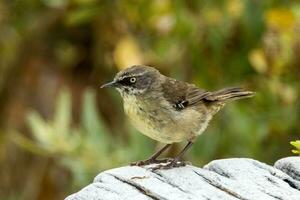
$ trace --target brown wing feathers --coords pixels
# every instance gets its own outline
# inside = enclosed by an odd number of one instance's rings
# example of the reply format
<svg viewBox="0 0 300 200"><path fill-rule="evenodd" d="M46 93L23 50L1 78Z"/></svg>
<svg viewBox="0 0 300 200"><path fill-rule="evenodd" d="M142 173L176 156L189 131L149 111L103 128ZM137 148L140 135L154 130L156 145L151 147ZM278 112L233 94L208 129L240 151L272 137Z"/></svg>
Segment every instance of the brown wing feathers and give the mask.
<svg viewBox="0 0 300 200"><path fill-rule="evenodd" d="M224 89L213 92L209 92L199 88L194 85L172 79L168 79L162 86L164 91L163 93L165 98L172 104L173 104L176 109L181 110L188 106L192 106L203 101L210 102L235 100L236 99L251 97L254 95L254 92L249 91L245 91L244 89L237 87L226 88Z"/></svg>
<svg viewBox="0 0 300 200"><path fill-rule="evenodd" d="M213 92L211 92L206 98L205 96L205 100L210 101L223 101L234 100L244 98L248 98L253 96L254 94L254 92L244 90L244 89L237 87L233 87L231 88L227 88Z"/></svg>
<svg viewBox="0 0 300 200"><path fill-rule="evenodd" d="M193 105L204 99L211 94L210 93L210 92L199 89L199 88L194 87L192 88L188 91L188 92L186 96L186 99L189 103L189 105Z"/></svg>

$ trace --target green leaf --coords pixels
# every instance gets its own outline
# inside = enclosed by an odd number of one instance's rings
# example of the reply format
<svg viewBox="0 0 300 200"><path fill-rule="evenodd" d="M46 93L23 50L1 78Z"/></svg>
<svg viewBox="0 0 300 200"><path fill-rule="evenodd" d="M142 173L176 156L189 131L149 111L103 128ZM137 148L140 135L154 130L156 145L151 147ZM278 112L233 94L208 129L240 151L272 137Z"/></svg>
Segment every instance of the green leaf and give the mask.
<svg viewBox="0 0 300 200"><path fill-rule="evenodd" d="M55 134L59 134L57 133L63 134L67 134L69 127L71 123L71 101L70 92L64 88L60 93L58 96L58 98L56 104L54 120L54 126L57 131Z"/></svg>
<svg viewBox="0 0 300 200"><path fill-rule="evenodd" d="M85 93L84 92L82 111L82 118L81 120L82 126L86 132L92 140L92 142L100 143L102 144L98 148L106 149L108 142L108 131L104 124L97 111L96 102L96 98L95 91L90 89L87 89Z"/></svg>
<svg viewBox="0 0 300 200"><path fill-rule="evenodd" d="M291 141L290 144L294 146L294 148L295 146L297 150L292 150L293 153L298 154L300 155L300 140L295 140L297 141Z"/></svg>
<svg viewBox="0 0 300 200"><path fill-rule="evenodd" d="M39 155L43 155L44 156L49 155L49 152L46 150L41 146L37 144L33 141L29 139L21 134L16 132L12 132L10 135L10 139L15 143L21 147L32 153Z"/></svg>
<svg viewBox="0 0 300 200"><path fill-rule="evenodd" d="M297 141L291 141L290 144L294 146L298 149L300 149L300 140L295 140Z"/></svg>
<svg viewBox="0 0 300 200"><path fill-rule="evenodd" d="M292 150L292 152L296 154L300 154L300 151L296 150Z"/></svg>
<svg viewBox="0 0 300 200"><path fill-rule="evenodd" d="M27 120L29 124L29 126L34 137L41 145L48 146L49 142L49 140L51 140L49 133L49 129L47 124L37 112L33 111L31 111L27 116Z"/></svg>

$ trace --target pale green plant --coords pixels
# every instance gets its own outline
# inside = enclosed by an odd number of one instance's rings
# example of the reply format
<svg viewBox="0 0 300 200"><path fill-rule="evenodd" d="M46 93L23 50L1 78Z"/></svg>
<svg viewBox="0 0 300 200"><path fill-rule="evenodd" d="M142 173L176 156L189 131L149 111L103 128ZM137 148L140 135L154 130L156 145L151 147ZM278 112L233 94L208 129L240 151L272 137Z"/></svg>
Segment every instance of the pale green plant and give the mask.
<svg viewBox="0 0 300 200"><path fill-rule="evenodd" d="M54 116L52 120L45 120L35 111L30 111L28 115L28 122L32 135L33 139L30 139L18 133L13 134L12 138L14 142L23 148L33 153L57 158L60 163L71 170L74 180L74 185L81 185L88 182L99 171L113 167L122 163L127 163L130 158L128 155L135 155L130 152L136 148L125 148L123 144L116 138L112 138L112 134L104 125L97 111L95 99L95 93L92 89L87 89L83 97L83 102L82 107L80 127L72 127L71 106L72 106L70 93L67 89L63 89L58 96ZM136 137L130 137L129 143L133 143Z"/></svg>
<svg viewBox="0 0 300 200"><path fill-rule="evenodd" d="M290 144L294 146L296 149L291 151L294 152L292 153L299 154L300 156L300 140L295 140L297 141L291 141Z"/></svg>

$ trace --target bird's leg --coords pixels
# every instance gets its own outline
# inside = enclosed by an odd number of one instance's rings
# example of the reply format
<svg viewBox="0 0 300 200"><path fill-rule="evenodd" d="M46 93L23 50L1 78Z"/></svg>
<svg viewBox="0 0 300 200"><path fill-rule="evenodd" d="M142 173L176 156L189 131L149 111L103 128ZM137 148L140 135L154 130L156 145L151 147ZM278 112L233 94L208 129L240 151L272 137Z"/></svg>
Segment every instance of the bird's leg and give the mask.
<svg viewBox="0 0 300 200"><path fill-rule="evenodd" d="M159 155L169 148L172 145L170 144L166 144L166 145L152 155L149 159L140 161L137 161L130 164L132 166L141 166L150 164L155 163L160 163L169 161L169 159L163 159L159 160L157 159Z"/></svg>
<svg viewBox="0 0 300 200"><path fill-rule="evenodd" d="M180 161L182 157L185 153L194 143L195 142L189 141L179 154L167 164L165 165L160 165L156 166L153 168L152 168L153 170L162 169L169 169L171 168L184 166L187 164L183 161Z"/></svg>

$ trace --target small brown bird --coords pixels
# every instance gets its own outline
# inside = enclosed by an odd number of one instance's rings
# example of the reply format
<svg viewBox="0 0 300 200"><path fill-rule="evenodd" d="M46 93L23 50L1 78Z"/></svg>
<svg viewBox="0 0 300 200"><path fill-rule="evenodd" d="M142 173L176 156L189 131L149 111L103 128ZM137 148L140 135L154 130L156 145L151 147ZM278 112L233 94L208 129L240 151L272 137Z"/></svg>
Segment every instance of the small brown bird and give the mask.
<svg viewBox="0 0 300 200"><path fill-rule="evenodd" d="M190 148L197 138L207 127L209 122L212 118L227 102L238 99L252 97L254 92L244 90L237 87L227 88L213 92L206 91L186 82L179 81L163 75L157 69L147 66L136 65L121 71L117 74L112 82L102 85L101 88L106 87L114 87L119 91L124 101L124 109L133 125L142 133L155 140L167 144L147 160L134 162L133 165L147 165L153 163L158 163L169 162L158 167L166 169L186 165L180 160L186 151ZM184 139L188 142L181 152L173 159L157 160L159 155L171 146L171 144L183 141Z"/></svg>

